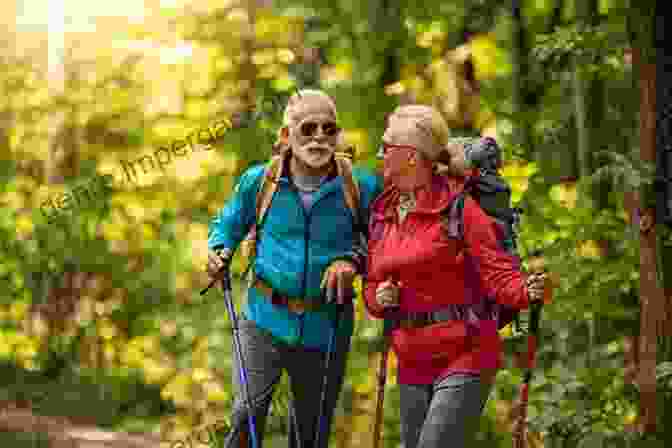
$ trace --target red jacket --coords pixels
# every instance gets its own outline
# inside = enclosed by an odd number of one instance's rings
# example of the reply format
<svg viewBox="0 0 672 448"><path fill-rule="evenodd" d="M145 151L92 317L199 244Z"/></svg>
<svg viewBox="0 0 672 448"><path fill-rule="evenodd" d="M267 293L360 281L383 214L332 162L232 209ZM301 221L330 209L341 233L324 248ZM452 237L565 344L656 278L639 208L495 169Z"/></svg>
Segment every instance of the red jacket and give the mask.
<svg viewBox="0 0 672 448"><path fill-rule="evenodd" d="M386 311L385 317L393 317L399 313L435 311L439 309L460 309L461 315L477 315L479 319L487 319L482 312L482 297L492 297L498 302L520 309L528 307L528 297L525 285L526 275L520 271L520 261L501 249L497 226L472 198L467 197L464 204L463 223L464 241L446 237L446 229L441 223L441 212L447 208L463 186L463 182L436 175L431 186L416 194L416 208L408 214L403 222L399 224L396 210L399 194L397 189L387 189L372 204L367 278L364 293L365 303L370 314L377 318L383 318L383 309L375 301L375 291L381 282L390 279L401 283L400 304L396 311ZM474 344L461 353L422 361L405 359L395 350L399 359L398 382L404 384L429 384L439 378L453 373L466 372L478 373L483 366L501 365L501 341L495 327L490 327L490 338L484 338L483 326L471 340ZM398 328L392 331L392 345L407 338L433 338L437 340L431 329L422 335L413 330Z"/></svg>

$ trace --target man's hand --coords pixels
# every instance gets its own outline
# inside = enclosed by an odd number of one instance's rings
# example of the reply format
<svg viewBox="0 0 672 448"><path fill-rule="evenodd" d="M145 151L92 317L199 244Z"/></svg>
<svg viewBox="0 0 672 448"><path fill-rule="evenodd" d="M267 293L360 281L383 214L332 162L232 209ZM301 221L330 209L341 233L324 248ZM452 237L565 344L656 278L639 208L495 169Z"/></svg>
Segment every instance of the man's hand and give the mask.
<svg viewBox="0 0 672 448"><path fill-rule="evenodd" d="M208 260L207 271L210 277L214 280L223 280L227 273L225 269L221 269L225 266L229 264L232 253L231 249L223 248L215 251L211 250L208 251Z"/></svg>
<svg viewBox="0 0 672 448"><path fill-rule="evenodd" d="M376 300L379 305L386 308L393 307L398 307L399 305L400 287L394 283L388 280L379 284L376 290Z"/></svg>
<svg viewBox="0 0 672 448"><path fill-rule="evenodd" d="M527 279L526 284L528 292L529 299L531 303L542 302L544 298L545 287L547 274L543 272L538 273L531 273Z"/></svg>
<svg viewBox="0 0 672 448"><path fill-rule="evenodd" d="M337 260L329 265L324 274L321 284L321 289L326 289L327 299L327 303L333 303L335 298L338 304L344 304L346 299L352 299L354 295L353 281L356 274L356 267L352 262L345 260Z"/></svg>

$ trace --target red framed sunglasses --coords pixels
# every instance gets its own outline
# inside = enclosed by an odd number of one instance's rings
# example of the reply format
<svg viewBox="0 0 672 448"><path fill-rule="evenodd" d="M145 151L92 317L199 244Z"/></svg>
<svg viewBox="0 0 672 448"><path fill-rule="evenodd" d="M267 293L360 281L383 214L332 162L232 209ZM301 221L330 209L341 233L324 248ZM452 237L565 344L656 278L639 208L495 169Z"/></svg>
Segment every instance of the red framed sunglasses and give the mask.
<svg viewBox="0 0 672 448"><path fill-rule="evenodd" d="M408 145L396 145L390 144L383 142L380 146L377 155L377 159L383 159L386 154L391 150L398 149L404 149L408 150L417 151L415 147Z"/></svg>

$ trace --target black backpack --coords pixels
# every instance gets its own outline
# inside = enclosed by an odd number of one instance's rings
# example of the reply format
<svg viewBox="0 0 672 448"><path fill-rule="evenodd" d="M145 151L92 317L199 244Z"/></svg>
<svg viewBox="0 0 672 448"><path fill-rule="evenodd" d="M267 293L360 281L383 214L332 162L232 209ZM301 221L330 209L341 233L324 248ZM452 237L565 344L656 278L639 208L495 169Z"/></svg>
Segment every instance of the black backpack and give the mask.
<svg viewBox="0 0 672 448"><path fill-rule="evenodd" d="M485 213L493 219L499 227L503 236L500 241L502 246L509 254L517 256L517 231L519 220L520 210L511 206L511 187L498 171L501 161L501 150L494 139L490 138L468 139L463 143L465 147L465 158L470 159L471 164L478 168L478 175L468 179L463 190L453 201L446 211L445 215L449 236L453 238L463 239L463 211L465 198L468 194L478 203ZM491 313L496 313L499 330L514 321L519 325L519 310L497 303L493 300L486 298L483 303Z"/></svg>

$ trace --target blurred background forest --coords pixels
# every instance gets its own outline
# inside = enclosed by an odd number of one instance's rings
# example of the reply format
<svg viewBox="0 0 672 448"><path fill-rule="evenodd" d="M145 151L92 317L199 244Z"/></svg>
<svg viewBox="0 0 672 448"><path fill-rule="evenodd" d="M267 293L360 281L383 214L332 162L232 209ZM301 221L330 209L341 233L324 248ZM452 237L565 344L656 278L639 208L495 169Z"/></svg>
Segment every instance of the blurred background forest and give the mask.
<svg viewBox="0 0 672 448"><path fill-rule="evenodd" d="M417 102L438 106L456 135L492 135L506 151L504 173L514 188L514 201L523 211L520 246L523 257L542 249L557 286L553 303L544 309L539 357L530 400L530 447L598 447L661 446L670 434L672 387L672 343L660 328L672 328L669 298L669 232L659 226L646 239L639 237L645 214L634 213L651 205L653 136L651 99L653 89L655 1L601 0L370 0L281 0L118 0L111 2L64 0L13 0L3 2L0 65L0 447L42 447L176 447L197 430L227 419L231 403L231 330L219 290L198 296L204 284L208 219L223 205L242 170L268 158L286 98L297 87L322 87L336 98L347 141L357 148L357 162L376 170L375 152L389 112L398 104ZM375 375L381 348L381 325L367 318L359 301L355 336L346 384L336 416L332 446L342 448L370 447L375 406ZM523 375L515 353L524 349L524 338L506 328L507 368L502 370L482 421L478 447L511 447L511 408ZM236 113L248 124L219 137L213 144L138 173L134 181L123 181L121 161L134 161ZM104 194L48 220L40 206L104 173L116 179ZM384 447L400 447L398 407L392 358L385 404ZM270 447L285 446L288 396L286 386L276 395L268 428ZM639 287L646 257L661 269ZM238 255L233 268L239 273L245 261Z"/></svg>

